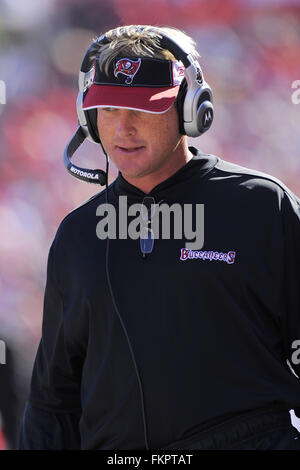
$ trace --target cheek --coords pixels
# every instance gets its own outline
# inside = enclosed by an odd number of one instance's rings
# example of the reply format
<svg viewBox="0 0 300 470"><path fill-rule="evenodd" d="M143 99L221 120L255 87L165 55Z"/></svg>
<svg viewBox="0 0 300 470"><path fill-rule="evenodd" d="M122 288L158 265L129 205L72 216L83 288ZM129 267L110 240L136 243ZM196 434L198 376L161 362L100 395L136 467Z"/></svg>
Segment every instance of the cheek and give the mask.
<svg viewBox="0 0 300 470"><path fill-rule="evenodd" d="M99 120L98 122L98 132L102 143L105 148L107 149L112 141L113 133L109 125L108 125L102 121L100 126Z"/></svg>
<svg viewBox="0 0 300 470"><path fill-rule="evenodd" d="M155 145L159 144L165 147L172 147L175 142L176 144L181 137L181 134L179 133L177 112L171 114L172 119L166 118L167 119L162 119L156 127L155 135L153 139Z"/></svg>
<svg viewBox="0 0 300 470"><path fill-rule="evenodd" d="M174 104L171 109L166 113L165 117L164 122L161 127L164 128L165 132L167 132L169 137L173 139L174 138L176 138L180 136L179 129L178 114Z"/></svg>

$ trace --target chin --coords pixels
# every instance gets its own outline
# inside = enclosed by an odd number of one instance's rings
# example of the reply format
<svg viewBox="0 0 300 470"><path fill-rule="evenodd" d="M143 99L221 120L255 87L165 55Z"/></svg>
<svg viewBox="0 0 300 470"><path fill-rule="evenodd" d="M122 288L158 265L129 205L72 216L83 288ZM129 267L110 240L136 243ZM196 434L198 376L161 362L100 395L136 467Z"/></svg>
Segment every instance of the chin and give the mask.
<svg viewBox="0 0 300 470"><path fill-rule="evenodd" d="M151 168L144 166L146 167L140 167L137 165L122 165L118 167L124 177L137 178L139 178L147 175L151 172Z"/></svg>
<svg viewBox="0 0 300 470"><path fill-rule="evenodd" d="M126 171L126 169L122 170L123 169L120 169L121 173L122 173L123 177L132 178L140 178L145 176L149 173L146 171L129 171L131 170Z"/></svg>

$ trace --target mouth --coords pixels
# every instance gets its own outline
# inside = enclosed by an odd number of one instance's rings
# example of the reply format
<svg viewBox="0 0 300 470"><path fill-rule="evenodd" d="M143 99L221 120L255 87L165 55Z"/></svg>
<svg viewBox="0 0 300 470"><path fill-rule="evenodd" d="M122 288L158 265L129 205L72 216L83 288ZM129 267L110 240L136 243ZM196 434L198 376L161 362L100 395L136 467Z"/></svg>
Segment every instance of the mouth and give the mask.
<svg viewBox="0 0 300 470"><path fill-rule="evenodd" d="M138 152L145 148L145 146L126 147L124 147L116 145L116 148L117 150L123 152L121 153L132 154Z"/></svg>

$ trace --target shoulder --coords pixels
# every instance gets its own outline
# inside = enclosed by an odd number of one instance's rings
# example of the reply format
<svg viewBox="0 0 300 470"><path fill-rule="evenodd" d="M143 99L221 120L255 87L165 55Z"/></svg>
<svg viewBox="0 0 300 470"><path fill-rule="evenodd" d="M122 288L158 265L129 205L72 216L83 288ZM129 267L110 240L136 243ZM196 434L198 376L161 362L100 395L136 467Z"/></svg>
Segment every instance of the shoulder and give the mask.
<svg viewBox="0 0 300 470"><path fill-rule="evenodd" d="M75 208L63 218L57 230L53 244L56 245L59 243L68 243L76 241L77 239L83 241L88 239L90 233L94 234L97 221L97 217L96 214L98 206L106 202L106 191L110 195L113 183L111 183L106 190L106 188L102 191L96 194Z"/></svg>
<svg viewBox="0 0 300 470"><path fill-rule="evenodd" d="M214 173L210 176L220 178L230 184L231 190L236 189L240 195L244 194L263 203L264 200L270 198L274 201L274 197L280 207L283 200L286 199L292 204L299 207L300 205L300 199L279 179L269 174L226 161L222 159L219 159L214 168Z"/></svg>

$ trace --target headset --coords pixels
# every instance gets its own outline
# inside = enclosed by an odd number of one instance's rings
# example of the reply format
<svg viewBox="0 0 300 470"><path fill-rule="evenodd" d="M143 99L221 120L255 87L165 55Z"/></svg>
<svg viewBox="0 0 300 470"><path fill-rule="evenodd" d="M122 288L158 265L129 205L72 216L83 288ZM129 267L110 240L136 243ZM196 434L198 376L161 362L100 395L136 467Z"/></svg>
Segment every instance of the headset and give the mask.
<svg viewBox="0 0 300 470"><path fill-rule="evenodd" d="M182 45L174 38L158 27L151 27L151 32L155 33L161 48L169 50L177 60L182 62L184 69L184 79L181 84L176 100L176 105L179 118L179 130L181 134L193 137L198 137L208 130L212 123L214 114L212 90L205 80L199 63L192 54L191 46ZM64 165L71 175L86 182L105 185L107 181L107 172L99 169L93 170L79 167L71 162L72 156L85 139L102 146L103 151L108 159L101 142L97 127L97 109L82 110L84 99L89 88L92 84L95 70L94 61L91 57L99 46L107 44L113 40L104 34L92 43L85 53L81 66L78 79L79 91L76 104L79 126L66 147L63 156Z"/></svg>
<svg viewBox="0 0 300 470"><path fill-rule="evenodd" d="M102 145L97 126L97 109L83 110L83 103L86 94L93 81L95 71L94 66L94 61L91 57L99 47L112 41L104 34L94 41L84 55L79 74L79 91L76 104L79 126L65 149L63 157L64 165L73 176L87 182L106 185L106 203L108 203L108 164L109 158ZM179 130L181 134L193 137L200 136L210 128L214 116L212 90L204 80L202 71L198 61L193 58L192 51L185 48L159 28L151 27L152 32L159 34L159 46L170 51L178 61L183 63L185 77L182 82L176 99L176 103L179 119ZM110 238L107 236L105 268L108 286L114 308L126 338L136 375L140 394L144 436L146 451L149 447L143 388L132 345L129 336L118 307L114 293L109 271L109 246ZM106 158L106 171L98 169L94 170L78 167L71 162L72 156L85 139L101 145Z"/></svg>

